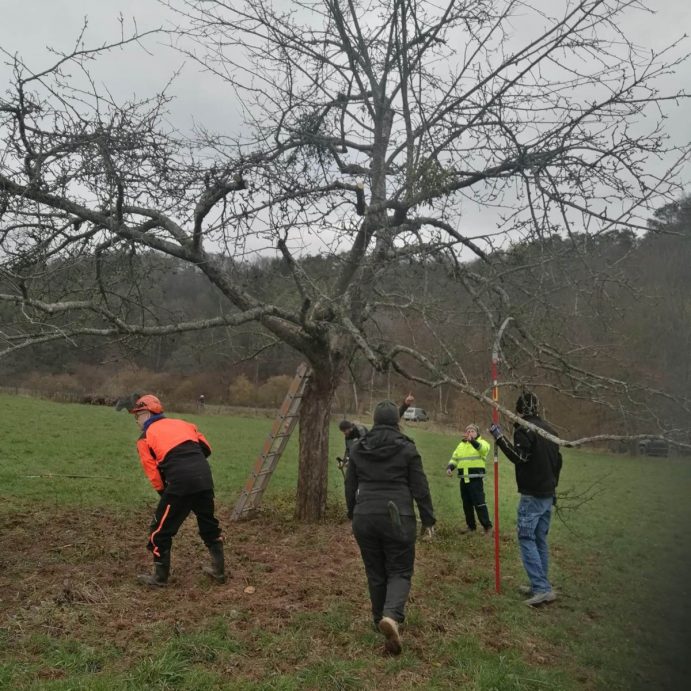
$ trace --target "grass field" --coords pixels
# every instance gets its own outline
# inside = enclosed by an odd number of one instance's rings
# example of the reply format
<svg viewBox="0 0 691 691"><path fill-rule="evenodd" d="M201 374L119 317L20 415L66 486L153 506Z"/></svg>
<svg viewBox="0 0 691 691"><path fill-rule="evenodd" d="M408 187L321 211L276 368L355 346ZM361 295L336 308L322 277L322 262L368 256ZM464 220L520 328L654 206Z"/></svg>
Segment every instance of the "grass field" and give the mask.
<svg viewBox="0 0 691 691"><path fill-rule="evenodd" d="M423 456L439 520L436 542L420 543L401 657L382 657L380 636L370 629L364 572L344 514L341 475L332 462L328 519L317 525L301 525L292 519L297 447L291 442L266 495L261 516L248 522L229 523L230 510L270 426L270 420L250 417L185 416L198 423L213 445L212 465L233 578L223 587L206 582L198 567L207 557L189 519L174 542L171 587L153 591L137 586L134 575L151 567L144 539L156 497L141 472L134 447L137 430L130 416L107 408L53 403L21 397L0 396L3 427L0 465L0 689L466 689L470 690L585 689L679 689L688 687L691 604L689 595L691 460L612 457L583 451L566 451L560 517L555 517L551 534L552 579L560 595L558 602L535 611L525 607L515 589L523 580L514 533L516 494L511 465L501 459L502 594L494 593L493 544L483 537L458 535L462 522L457 480L447 479L443 470L458 437L407 425ZM332 458L342 451L342 436L333 426ZM491 504L492 474L485 484Z"/></svg>

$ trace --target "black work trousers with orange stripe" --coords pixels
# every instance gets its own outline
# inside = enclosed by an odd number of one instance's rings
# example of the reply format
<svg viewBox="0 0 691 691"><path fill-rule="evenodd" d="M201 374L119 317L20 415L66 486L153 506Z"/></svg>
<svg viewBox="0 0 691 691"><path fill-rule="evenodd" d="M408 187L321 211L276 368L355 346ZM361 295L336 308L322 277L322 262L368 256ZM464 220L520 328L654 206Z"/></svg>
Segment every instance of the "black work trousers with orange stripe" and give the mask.
<svg viewBox="0 0 691 691"><path fill-rule="evenodd" d="M188 495L171 495L166 492L162 494L150 528L147 548L154 554L154 560L160 559L170 551L173 539L183 522L191 512L195 514L198 525L199 535L207 546L219 540L221 536L221 531L218 520L214 517L214 494L212 489Z"/></svg>

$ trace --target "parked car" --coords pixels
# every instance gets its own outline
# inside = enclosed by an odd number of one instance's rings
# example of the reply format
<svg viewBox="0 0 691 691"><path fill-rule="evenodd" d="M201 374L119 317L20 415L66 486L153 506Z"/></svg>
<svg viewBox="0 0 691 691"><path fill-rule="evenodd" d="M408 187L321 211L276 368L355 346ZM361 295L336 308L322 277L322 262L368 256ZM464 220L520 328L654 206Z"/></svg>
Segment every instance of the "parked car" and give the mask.
<svg viewBox="0 0 691 691"><path fill-rule="evenodd" d="M638 444L639 454L644 455L658 457L667 457L669 454L669 445L667 441L660 439L642 439Z"/></svg>
<svg viewBox="0 0 691 691"><path fill-rule="evenodd" d="M403 420L408 421L417 422L428 421L429 417L424 409L416 407L410 407L404 412L403 416Z"/></svg>

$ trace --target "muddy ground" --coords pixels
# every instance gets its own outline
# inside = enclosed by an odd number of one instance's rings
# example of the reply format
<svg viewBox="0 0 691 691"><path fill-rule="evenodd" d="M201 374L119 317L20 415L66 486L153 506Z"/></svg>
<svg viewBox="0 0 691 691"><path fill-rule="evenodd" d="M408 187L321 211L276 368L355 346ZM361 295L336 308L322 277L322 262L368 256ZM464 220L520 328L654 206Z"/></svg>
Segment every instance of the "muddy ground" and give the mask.
<svg viewBox="0 0 691 691"><path fill-rule="evenodd" d="M230 523L228 515L218 514L223 525L229 526L226 559L232 577L221 587L202 574L201 565L208 562L208 555L197 535L194 518L187 519L173 545L170 587L163 589L150 589L136 584L136 574L151 572L151 558L145 547L149 515L122 516L94 509L56 510L47 513L14 513L0 534L0 606L3 627L20 634L32 629L57 636L68 634L87 634L74 629L80 622L123 650L141 643L146 645L158 623L177 631L195 630L217 615L232 619L236 632L259 628L267 632L279 632L297 612L324 612L336 598L362 603L363 616L367 616L359 554L347 523L314 527L286 526L269 516L240 523Z"/></svg>
<svg viewBox="0 0 691 691"><path fill-rule="evenodd" d="M214 584L200 569L209 559L190 516L174 542L170 587L155 590L136 584L136 574L151 571L151 557L144 547L150 515L116 513L90 508L60 508L4 513L0 535L0 633L5 637L4 650L11 658L40 668L38 678L58 679L69 675L62 667L45 663L38 634L61 640L72 639L93 647L106 646L122 655L121 672L148 650L158 649L169 637L204 631L222 619L238 648L238 654L209 659L209 666L228 665L217 672L250 681L291 672L306 662L333 657L336 645L338 659L353 660L363 656L362 631L368 629L370 617L364 573L348 521L308 526L266 512L255 519L231 524L228 509L219 511L219 518L227 530L226 560L232 576L225 585ZM417 612L406 633L407 650L424 664L418 669L402 669L385 688L425 686L425 665L452 664L437 655L440 642L447 637L472 637L488 653L517 653L528 666L570 667L581 688L598 688L597 674L548 641L517 635L499 614L503 601L494 598L490 546L478 536L462 556L420 544L411 609ZM462 588L484 582L481 601L467 610L463 605ZM587 603L577 603L577 594L566 593L558 605L562 613L581 609L588 615ZM440 589L456 583L460 597L454 605ZM513 539L506 535L504 553L515 559ZM558 620L560 610L554 607L547 616ZM335 612L333 620L320 616L325 612ZM380 645L376 635L366 646Z"/></svg>

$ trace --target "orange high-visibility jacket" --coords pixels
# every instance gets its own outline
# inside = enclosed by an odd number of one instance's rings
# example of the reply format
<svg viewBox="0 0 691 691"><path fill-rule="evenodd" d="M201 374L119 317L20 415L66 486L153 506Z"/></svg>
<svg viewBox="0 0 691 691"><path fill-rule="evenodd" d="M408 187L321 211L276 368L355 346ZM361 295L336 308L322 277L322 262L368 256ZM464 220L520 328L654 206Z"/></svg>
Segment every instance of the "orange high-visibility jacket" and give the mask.
<svg viewBox="0 0 691 691"><path fill-rule="evenodd" d="M162 417L149 424L137 442L137 448L143 468L153 487L160 492L166 489L170 494L185 495L214 488L207 456L212 452L208 442L195 425L184 420Z"/></svg>

